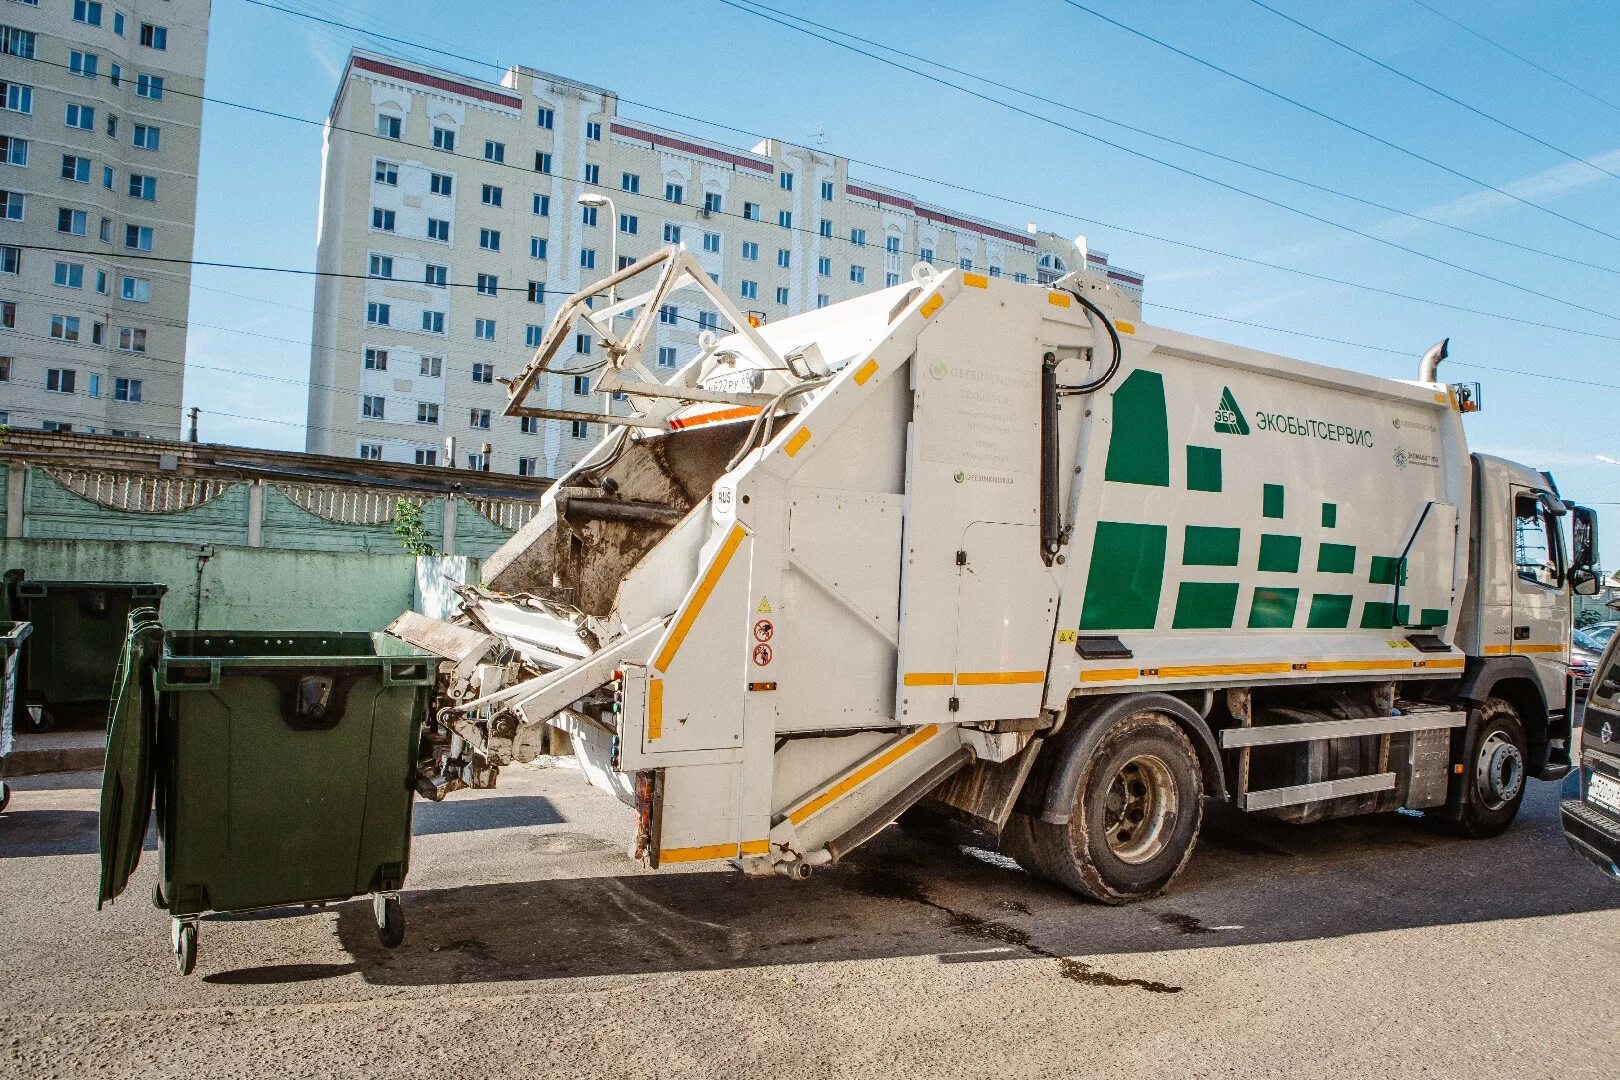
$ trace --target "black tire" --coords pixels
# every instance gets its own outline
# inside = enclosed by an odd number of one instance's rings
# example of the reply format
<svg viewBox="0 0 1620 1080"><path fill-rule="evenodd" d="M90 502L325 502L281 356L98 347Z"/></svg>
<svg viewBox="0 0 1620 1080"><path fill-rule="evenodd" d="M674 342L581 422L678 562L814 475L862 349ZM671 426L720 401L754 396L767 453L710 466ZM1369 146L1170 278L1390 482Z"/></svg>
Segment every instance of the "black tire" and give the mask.
<svg viewBox="0 0 1620 1080"><path fill-rule="evenodd" d="M197 925L192 922L184 922L172 931L171 938L172 951L178 974L182 976L189 976L194 969L197 945Z"/></svg>
<svg viewBox="0 0 1620 1080"><path fill-rule="evenodd" d="M1200 764L1191 742L1173 719L1159 712L1141 711L1117 719L1101 737L1080 775L1074 812L1068 825L1057 825L1032 817L1026 819L1031 854L1043 877L1099 902L1115 905L1151 898L1166 889L1191 856L1201 822L1203 788Z"/></svg>
<svg viewBox="0 0 1620 1080"><path fill-rule="evenodd" d="M396 896L390 896L384 900L381 918L377 920L377 930L379 942L386 948L391 949L395 948L403 942L405 934L405 921L401 900Z"/></svg>
<svg viewBox="0 0 1620 1080"><path fill-rule="evenodd" d="M1450 822L1453 831L1472 838L1490 838L1501 834L1511 825L1522 803L1527 780L1528 749L1523 724L1512 703L1498 698L1490 698L1471 713L1462 757L1463 773L1456 777L1457 784L1452 796Z"/></svg>

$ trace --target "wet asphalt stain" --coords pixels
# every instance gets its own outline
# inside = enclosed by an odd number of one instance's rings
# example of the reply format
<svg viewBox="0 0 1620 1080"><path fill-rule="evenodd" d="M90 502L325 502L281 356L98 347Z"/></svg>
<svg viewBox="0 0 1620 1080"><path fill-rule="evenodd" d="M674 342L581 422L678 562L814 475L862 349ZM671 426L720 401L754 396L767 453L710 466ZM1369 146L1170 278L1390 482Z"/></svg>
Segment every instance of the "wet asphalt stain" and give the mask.
<svg viewBox="0 0 1620 1080"><path fill-rule="evenodd" d="M852 862L841 883L869 897L917 903L945 914L953 931L967 938L1007 945L1023 950L1033 956L1056 961L1062 978L1084 985L1140 989L1155 993L1179 994L1184 988L1159 981L1120 977L1099 969L1088 963L1054 952L1035 942L1028 932L1014 926L954 909L933 899L917 881L887 869Z"/></svg>
<svg viewBox="0 0 1620 1080"><path fill-rule="evenodd" d="M1021 901L1015 900L1002 900L1000 905L1019 914L1025 915L1029 915L1033 914L1031 907L1027 904Z"/></svg>
<svg viewBox="0 0 1620 1080"><path fill-rule="evenodd" d="M1162 924L1182 934L1210 934L1219 932L1213 928L1206 926L1196 917L1180 913L1170 912L1155 913L1157 920Z"/></svg>

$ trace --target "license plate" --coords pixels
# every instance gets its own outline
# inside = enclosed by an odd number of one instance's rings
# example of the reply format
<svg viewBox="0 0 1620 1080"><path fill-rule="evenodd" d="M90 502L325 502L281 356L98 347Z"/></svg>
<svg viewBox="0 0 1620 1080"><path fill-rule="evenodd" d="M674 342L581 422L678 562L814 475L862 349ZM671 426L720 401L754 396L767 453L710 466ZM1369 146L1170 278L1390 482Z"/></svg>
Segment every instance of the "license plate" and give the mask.
<svg viewBox="0 0 1620 1080"><path fill-rule="evenodd" d="M1587 792L1588 802L1620 816L1620 781L1602 774L1594 773L1590 777Z"/></svg>

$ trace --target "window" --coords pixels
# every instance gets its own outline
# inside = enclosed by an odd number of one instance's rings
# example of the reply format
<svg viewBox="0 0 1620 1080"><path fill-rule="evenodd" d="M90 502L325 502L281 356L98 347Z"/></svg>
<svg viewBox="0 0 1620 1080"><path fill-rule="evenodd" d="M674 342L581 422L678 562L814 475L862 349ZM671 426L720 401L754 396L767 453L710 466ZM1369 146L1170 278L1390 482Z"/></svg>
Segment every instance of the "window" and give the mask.
<svg viewBox="0 0 1620 1080"><path fill-rule="evenodd" d="M588 439L590 436L590 423L576 420L571 422L571 437L580 440Z"/></svg>
<svg viewBox="0 0 1620 1080"><path fill-rule="evenodd" d="M599 122L592 121L586 123L586 138L591 141L601 141L602 135L602 128Z"/></svg>
<svg viewBox="0 0 1620 1080"><path fill-rule="evenodd" d="M21 249L17 247L8 245L0 247L0 274L20 274L21 254Z"/></svg>
<svg viewBox="0 0 1620 1080"><path fill-rule="evenodd" d="M70 342L78 342L80 335L80 318L76 316L58 315L51 315L50 338Z"/></svg>
<svg viewBox="0 0 1620 1080"><path fill-rule="evenodd" d="M381 460L382 454L382 449L380 444L368 443L360 443L358 449L360 460Z"/></svg>
<svg viewBox="0 0 1620 1080"><path fill-rule="evenodd" d="M717 192L706 192L704 196L704 206L703 208L705 213L718 213L722 212L722 195Z"/></svg>
<svg viewBox="0 0 1620 1080"><path fill-rule="evenodd" d="M495 297L498 293L498 275L479 273L477 277L476 288L477 293Z"/></svg>
<svg viewBox="0 0 1620 1080"><path fill-rule="evenodd" d="M385 415L385 402L383 397L379 395L363 395L361 414L363 418L383 419Z"/></svg>
<svg viewBox="0 0 1620 1080"><path fill-rule="evenodd" d="M472 471L487 471L488 461L488 455L480 453L469 453L467 468Z"/></svg>
<svg viewBox="0 0 1620 1080"><path fill-rule="evenodd" d="M899 277L898 273L890 272L886 272L884 283L886 287L891 287L899 284Z"/></svg>
<svg viewBox="0 0 1620 1080"><path fill-rule="evenodd" d="M109 138L117 139L118 135L118 117L115 115L108 115L106 125L106 133Z"/></svg>
<svg viewBox="0 0 1620 1080"><path fill-rule="evenodd" d="M834 183L830 181L823 181L820 186L820 196L823 201L833 201L834 197Z"/></svg>
<svg viewBox="0 0 1620 1080"><path fill-rule="evenodd" d="M0 356L0 382L7 382L11 381L11 372L12 358L8 356Z"/></svg>
<svg viewBox="0 0 1620 1080"><path fill-rule="evenodd" d="M781 268L790 268L791 264L791 251L788 249L779 249L777 259L777 265Z"/></svg>
<svg viewBox="0 0 1620 1080"><path fill-rule="evenodd" d="M974 265L973 260L967 256L961 256L958 261L959 268L965 271L971 271Z"/></svg>
<svg viewBox="0 0 1620 1080"><path fill-rule="evenodd" d="M581 333L576 335L576 352L581 355L590 355L592 348L592 338L589 334Z"/></svg>
<svg viewBox="0 0 1620 1080"><path fill-rule="evenodd" d="M74 0L73 9L73 20L79 22L94 26L100 26L102 21L102 4L97 0Z"/></svg>
<svg viewBox="0 0 1620 1080"><path fill-rule="evenodd" d="M365 370L387 370L388 364L388 354L387 350L368 347L364 349L363 366Z"/></svg>
<svg viewBox="0 0 1620 1080"><path fill-rule="evenodd" d="M86 130L93 130L95 126L95 112L94 107L69 102L66 107L65 122L68 127Z"/></svg>
<svg viewBox="0 0 1620 1080"><path fill-rule="evenodd" d="M439 407L438 403L418 402L416 422L420 424L437 425L439 421Z"/></svg>
<svg viewBox="0 0 1620 1080"><path fill-rule="evenodd" d="M776 287L775 294L775 302L779 305L789 305L789 289L784 286Z"/></svg>
<svg viewBox="0 0 1620 1080"><path fill-rule="evenodd" d="M114 179L115 175L114 170L111 166L104 166L102 173L102 184L105 189L112 190L114 186Z"/></svg>
<svg viewBox="0 0 1620 1080"><path fill-rule="evenodd" d="M78 289L83 288L83 276L84 268L82 264L58 261L54 267L53 283L57 286Z"/></svg>
<svg viewBox="0 0 1620 1080"><path fill-rule="evenodd" d="M680 244L682 233L681 226L671 223L666 223L663 228L663 239L665 243L674 244Z"/></svg>
<svg viewBox="0 0 1620 1080"><path fill-rule="evenodd" d="M820 257L817 262L818 268L818 275L822 277L831 277L831 261L829 257Z"/></svg>
<svg viewBox="0 0 1620 1080"><path fill-rule="evenodd" d="M443 312L428 310L423 310L421 320L421 327L423 331L442 335L445 331L445 316Z"/></svg>
<svg viewBox="0 0 1620 1080"><path fill-rule="evenodd" d="M850 268L849 278L852 283L859 284L863 284L865 279L865 274L864 267L853 265Z"/></svg>
<svg viewBox="0 0 1620 1080"><path fill-rule="evenodd" d="M140 402L142 398L142 380L131 378L119 377L114 379L114 400L128 402Z"/></svg>
<svg viewBox="0 0 1620 1080"><path fill-rule="evenodd" d="M534 161L534 170L539 173L546 174L550 174L552 170L552 158L551 153L536 151Z"/></svg>
<svg viewBox="0 0 1620 1080"><path fill-rule="evenodd" d="M537 458L531 456L518 458L518 475L532 477L538 475L538 471Z"/></svg>
<svg viewBox="0 0 1620 1080"><path fill-rule="evenodd" d="M581 206L581 221L584 226L593 227L597 225L598 216L597 213L598 208L594 206Z"/></svg>
<svg viewBox="0 0 1620 1080"><path fill-rule="evenodd" d="M793 191L794 174L785 171L779 174L779 184L782 189L789 192Z"/></svg>
<svg viewBox="0 0 1620 1080"><path fill-rule="evenodd" d="M486 250L495 251L500 251L500 231L486 228L480 230L479 247Z"/></svg>
<svg viewBox="0 0 1620 1080"><path fill-rule="evenodd" d="M485 184L482 187L481 200L485 206L501 207L503 199L503 189L497 185Z"/></svg>
<svg viewBox="0 0 1620 1080"><path fill-rule="evenodd" d="M160 148L161 133L159 128L155 126L136 124L133 131L132 143L135 147L157 152Z"/></svg>
<svg viewBox="0 0 1620 1080"><path fill-rule="evenodd" d="M116 88L121 87L121 66L116 63L111 63L109 69L109 81L112 86ZM162 80L157 79L160 91Z"/></svg>
<svg viewBox="0 0 1620 1080"><path fill-rule="evenodd" d="M427 239L449 243L450 239L450 224L447 220L441 219L427 218Z"/></svg>
<svg viewBox="0 0 1620 1080"><path fill-rule="evenodd" d="M32 114L32 87L6 81L0 81L0 109L25 114Z"/></svg>
<svg viewBox="0 0 1620 1080"><path fill-rule="evenodd" d="M486 408L471 408L469 412L469 426L476 429L490 429L490 410Z"/></svg>
<svg viewBox="0 0 1620 1080"><path fill-rule="evenodd" d="M455 132L450 129L434 126L432 130L432 143L434 148L448 152L454 152L455 146Z"/></svg>
<svg viewBox="0 0 1620 1080"><path fill-rule="evenodd" d="M827 307L830 303L830 297L826 294L818 294L817 299L816 306L818 309Z"/></svg>
<svg viewBox="0 0 1620 1080"><path fill-rule="evenodd" d="M70 56L69 69L70 73L94 79L98 73L99 58L97 54L71 51Z"/></svg>
<svg viewBox="0 0 1620 1080"><path fill-rule="evenodd" d="M475 338L481 340L494 341L496 336L496 324L494 319L478 318L475 322Z"/></svg>
<svg viewBox="0 0 1620 1080"><path fill-rule="evenodd" d="M531 211L536 216L549 216L550 199L549 195L537 194L532 195Z"/></svg>
<svg viewBox="0 0 1620 1080"><path fill-rule="evenodd" d="M100 218L99 231L99 238L102 243L112 243L112 230L113 224L111 218L104 216Z"/></svg>
<svg viewBox="0 0 1620 1080"><path fill-rule="evenodd" d="M424 283L430 286L441 288L447 287L447 267L435 264L426 264L424 271Z"/></svg>
<svg viewBox="0 0 1620 1080"><path fill-rule="evenodd" d="M1563 582L1563 545L1557 520L1535 495L1520 494L1515 497L1514 548L1518 576L1527 582L1550 589L1562 588Z"/></svg>
<svg viewBox="0 0 1620 1080"><path fill-rule="evenodd" d="M376 128L378 136L393 140L401 139L402 118L384 113L377 113Z"/></svg>
<svg viewBox="0 0 1620 1080"><path fill-rule="evenodd" d="M374 230L389 232L395 231L396 211L373 207L370 227Z"/></svg>
<svg viewBox="0 0 1620 1080"><path fill-rule="evenodd" d="M639 193L639 174L625 172L621 176L621 189L626 192L631 193Z"/></svg>
<svg viewBox="0 0 1620 1080"><path fill-rule="evenodd" d="M379 159L375 161L374 176L374 182L389 186L398 186L398 166L394 163Z"/></svg>
<svg viewBox="0 0 1620 1080"><path fill-rule="evenodd" d="M26 166L28 162L28 149L29 145L26 139L9 135L0 135L0 163L18 166Z"/></svg>
<svg viewBox="0 0 1620 1080"><path fill-rule="evenodd" d="M758 204L744 201L743 213L744 219L753 220L760 220L760 208Z"/></svg>
<svg viewBox="0 0 1620 1080"><path fill-rule="evenodd" d="M157 189L157 178L132 173L129 178L128 193L130 197L148 201L155 201Z"/></svg>
<svg viewBox="0 0 1620 1080"><path fill-rule="evenodd" d="M420 465L433 466L437 466L438 462L438 451L435 449L429 449L419 448L415 450L415 464Z"/></svg>
<svg viewBox="0 0 1620 1080"><path fill-rule="evenodd" d="M1002 277L1003 272L1001 267L998 265L991 265L988 269L988 273L991 278L998 278Z"/></svg>
<svg viewBox="0 0 1620 1080"><path fill-rule="evenodd" d="M583 269L593 269L595 266L595 258L596 254L593 249L585 248L580 250L580 267Z"/></svg>
<svg viewBox="0 0 1620 1080"><path fill-rule="evenodd" d="M419 364L421 376L436 378L442 377L442 357L422 356Z"/></svg>
<svg viewBox="0 0 1620 1080"><path fill-rule="evenodd" d="M11 301L0 301L0 328L16 330L16 303Z"/></svg>
<svg viewBox="0 0 1620 1080"><path fill-rule="evenodd" d="M447 174L433 173L430 176L430 192L435 195L447 197L451 196L453 192L453 177Z"/></svg>
<svg viewBox="0 0 1620 1080"><path fill-rule="evenodd" d="M746 241L741 244L741 256L744 261L757 261L759 254L759 247L757 243Z"/></svg>
<svg viewBox="0 0 1620 1080"><path fill-rule="evenodd" d="M749 300L757 300L758 288L757 282L744 279L740 284L740 294L742 299Z"/></svg>
<svg viewBox="0 0 1620 1080"><path fill-rule="evenodd" d="M896 254L900 254L900 237L897 235L888 235L885 241L885 248L887 253Z"/></svg>
<svg viewBox="0 0 1620 1080"><path fill-rule="evenodd" d="M664 368L673 368L677 366L676 349L671 346L662 346L658 348L657 357L657 366Z"/></svg>
<svg viewBox="0 0 1620 1080"><path fill-rule="evenodd" d="M485 363L473 363L471 370L471 379L475 383L489 384L493 382L493 365Z"/></svg>
<svg viewBox="0 0 1620 1080"><path fill-rule="evenodd" d="M919 259L924 262L932 263L934 259L934 250L930 247L922 247L919 252Z"/></svg>
<svg viewBox="0 0 1620 1080"><path fill-rule="evenodd" d="M679 320L679 314L677 305L665 304L660 307L658 315L658 319L661 324L668 325L677 325Z"/></svg>
<svg viewBox="0 0 1620 1080"><path fill-rule="evenodd" d="M721 250L721 238L718 233L708 232L704 232L703 237L702 246L704 251L708 252L717 253Z"/></svg>
<svg viewBox="0 0 1620 1080"><path fill-rule="evenodd" d="M88 216L86 211L61 208L58 213L58 223L57 228L59 232L80 236L86 236Z"/></svg>
<svg viewBox="0 0 1620 1080"><path fill-rule="evenodd" d="M1013 273L1013 280L1017 283L1029 283L1029 278L1026 273L1018 272Z"/></svg>
<svg viewBox="0 0 1620 1080"><path fill-rule="evenodd" d="M505 145L501 142L486 139L484 146L484 158L489 161L499 163L504 163L505 155Z"/></svg>
<svg viewBox="0 0 1620 1080"><path fill-rule="evenodd" d="M554 111L550 108L542 107L537 110L537 128L552 130L554 126Z"/></svg>
<svg viewBox="0 0 1620 1080"><path fill-rule="evenodd" d="M850 232L850 240L853 245L863 247L866 245L866 230L862 228L852 228Z"/></svg>
<svg viewBox="0 0 1620 1080"><path fill-rule="evenodd" d="M377 254L370 254L368 272L370 277L379 278L393 278L393 257Z"/></svg>
<svg viewBox="0 0 1620 1080"><path fill-rule="evenodd" d="M824 238L832 238L832 223L830 219L822 219L818 224L818 234Z"/></svg>
<svg viewBox="0 0 1620 1080"><path fill-rule="evenodd" d="M141 353L146 352L146 344L147 330L138 328L119 328L118 335L118 347L121 351Z"/></svg>
<svg viewBox="0 0 1620 1080"><path fill-rule="evenodd" d="M26 196L22 193L7 191L0 191L0 219L24 221ZM70 231L61 224L64 215L68 215L73 212L63 209L59 211L59 231Z"/></svg>
<svg viewBox="0 0 1620 1080"><path fill-rule="evenodd" d="M619 217L619 229L622 234L634 235L638 233L639 224L637 216L629 214L621 214Z"/></svg>
<svg viewBox="0 0 1620 1080"><path fill-rule="evenodd" d="M63 155L61 169L62 178L82 183L89 183L91 159L70 155Z"/></svg>
<svg viewBox="0 0 1620 1080"><path fill-rule="evenodd" d="M590 392L590 384L588 376L580 375L573 376L572 386L573 392L576 396L588 396Z"/></svg>
<svg viewBox="0 0 1620 1080"><path fill-rule="evenodd" d="M529 254L532 259L543 260L547 259L547 242L546 238L536 237L531 237Z"/></svg>
<svg viewBox="0 0 1620 1080"><path fill-rule="evenodd" d="M778 222L780 227L792 229L792 215L790 211L786 210L780 210L778 214Z"/></svg>
<svg viewBox="0 0 1620 1080"><path fill-rule="evenodd" d="M681 184L666 181L664 197L666 201L678 204L682 203L684 198L684 190Z"/></svg>
<svg viewBox="0 0 1620 1080"><path fill-rule="evenodd" d="M53 392L67 394L75 393L76 383L76 369L55 369L47 369L46 390Z"/></svg>
<svg viewBox="0 0 1620 1080"><path fill-rule="evenodd" d="M539 281L530 280L527 284L527 296L528 302L542 304L545 302L545 295L546 289L544 283Z"/></svg>
<svg viewBox="0 0 1620 1080"><path fill-rule="evenodd" d="M391 320L391 307L388 303L374 302L367 302L367 323L374 325L389 325Z"/></svg>
<svg viewBox="0 0 1620 1080"><path fill-rule="evenodd" d="M164 81L162 77L143 73L137 76L136 92L138 96L154 100L159 100L163 99Z"/></svg>
<svg viewBox="0 0 1620 1080"><path fill-rule="evenodd" d="M698 325L700 330L718 330L718 317L717 313L705 311L700 311L698 317Z"/></svg>
<svg viewBox="0 0 1620 1080"><path fill-rule="evenodd" d="M541 344L543 337L543 327L533 324L527 324L525 327L525 346L531 348L536 348Z"/></svg>
<svg viewBox="0 0 1620 1080"><path fill-rule="evenodd" d="M149 47L155 50L166 50L167 31L165 27L142 22L139 33L139 43L143 46Z"/></svg>

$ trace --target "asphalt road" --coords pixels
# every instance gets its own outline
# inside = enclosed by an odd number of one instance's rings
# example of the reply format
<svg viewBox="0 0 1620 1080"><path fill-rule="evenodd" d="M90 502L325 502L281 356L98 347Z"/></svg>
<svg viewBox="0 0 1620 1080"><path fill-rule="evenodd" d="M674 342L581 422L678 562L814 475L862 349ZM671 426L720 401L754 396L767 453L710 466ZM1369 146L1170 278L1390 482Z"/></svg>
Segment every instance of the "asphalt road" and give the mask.
<svg viewBox="0 0 1620 1080"><path fill-rule="evenodd" d="M1104 909L1037 882L991 852L888 830L844 864L805 882L747 879L723 867L644 872L625 857L630 816L570 770L508 770L497 793L460 793L444 804L419 804L405 943L392 953L378 946L368 904L203 922L196 975L177 977L167 949L167 918L150 907L151 857L117 905L95 912L95 776L28 777L0 822L0 1076L359 1076L866 1077L1204 1076L1613 1077L1620 1059L1620 888L1571 853L1557 830L1555 785L1535 784L1517 826L1497 841L1470 842L1439 835L1424 822L1395 816L1298 828L1217 813L1185 875L1167 897L1125 909Z"/></svg>

